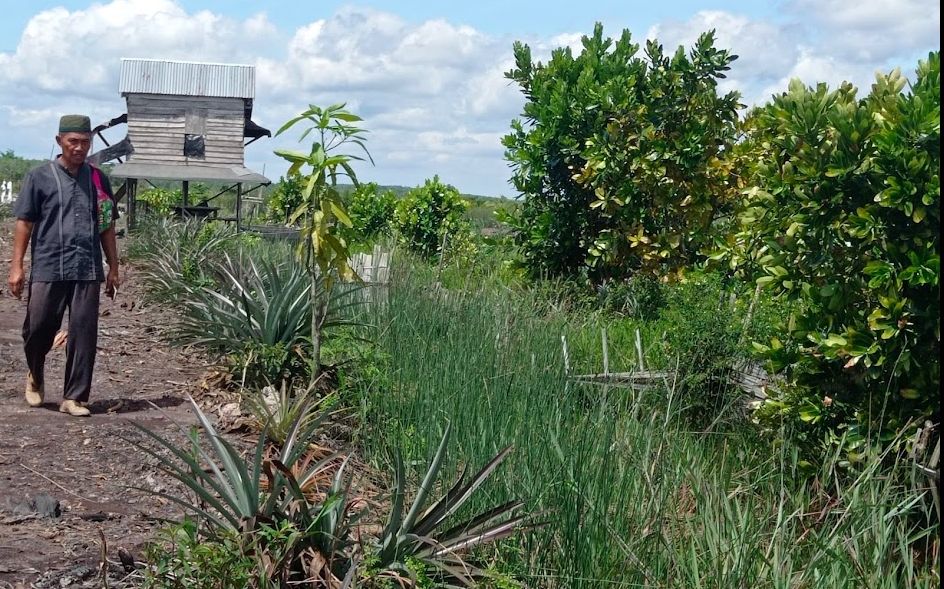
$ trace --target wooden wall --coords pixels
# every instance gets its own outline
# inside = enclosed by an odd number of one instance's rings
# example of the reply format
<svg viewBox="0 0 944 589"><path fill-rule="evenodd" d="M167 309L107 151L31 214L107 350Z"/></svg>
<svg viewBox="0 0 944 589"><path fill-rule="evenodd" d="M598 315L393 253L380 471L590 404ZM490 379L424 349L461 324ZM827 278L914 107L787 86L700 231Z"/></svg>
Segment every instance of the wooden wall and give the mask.
<svg viewBox="0 0 944 589"><path fill-rule="evenodd" d="M191 163L205 165L231 166L244 164L244 100L240 98L218 98L141 94L127 94L128 133L135 151L130 161L155 163L178 164ZM205 135L205 155L204 159L184 157L184 134Z"/></svg>

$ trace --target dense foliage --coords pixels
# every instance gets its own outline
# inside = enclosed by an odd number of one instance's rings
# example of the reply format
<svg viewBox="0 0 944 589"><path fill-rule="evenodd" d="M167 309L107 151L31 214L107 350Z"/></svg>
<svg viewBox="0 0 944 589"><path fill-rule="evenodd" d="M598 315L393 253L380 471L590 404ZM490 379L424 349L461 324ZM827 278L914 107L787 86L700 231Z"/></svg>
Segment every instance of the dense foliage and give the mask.
<svg viewBox="0 0 944 589"><path fill-rule="evenodd" d="M524 202L507 213L517 250L489 222L498 202L483 203L471 223L468 200L437 177L399 197L367 184L348 192L336 176L353 175L343 144L362 147L357 117L338 107L311 108L282 129L310 121L311 151L283 153L302 200L284 222L301 226L304 265L291 263L288 248L219 232L210 225L152 241L147 286L183 309L180 330L193 343L219 351L244 377L238 394L261 432L255 452L237 452L195 406L203 433L184 447L145 432L148 450L194 497L173 496L201 525L183 522L155 549L149 574L155 588L202 583L217 586L433 587L469 586L566 588L629 586L729 587L937 587L940 580L939 500L932 457L939 416L939 54L922 63L911 87L898 73L882 76L864 99L848 84L834 90L797 83L738 122L736 94L719 95L716 85L735 56L715 48L712 33L669 57L652 41L641 56L627 33L613 42L597 27L579 55L557 49L547 65L533 64L527 46L518 45L512 78L526 90L525 117L504 140ZM357 291L357 302L322 296L317 277L344 277L349 243L368 246L388 230L405 246L396 252L389 285ZM309 350L334 318L340 319L324 350L345 358L307 389L261 385L319 369L320 363L298 362ZM327 453L314 444L337 435L358 445L358 461ZM526 524L516 510L542 514L536 531L483 547ZM436 481L452 468L462 473L451 486ZM365 474L363 497L352 473L355 466ZM774 374L760 375L754 351Z"/></svg>
<svg viewBox="0 0 944 589"><path fill-rule="evenodd" d="M0 153L0 181L4 181L8 180L13 182L14 189L18 190L20 182L29 170L43 163L43 160L37 160L25 158L18 156L10 149Z"/></svg>
<svg viewBox="0 0 944 589"><path fill-rule="evenodd" d="M323 108L313 104L304 111L286 122L276 134L281 134L299 125L307 125L298 141L304 141L310 137L311 144L308 152L278 148L274 153L289 162L287 175L301 186L301 200L286 222L300 225L298 246L296 252L297 261L306 268L311 284L308 294L311 307L310 333L312 370L311 377L313 384L318 379L321 369L322 332L328 317L328 310L335 283L353 281L357 277L350 265L351 257L343 232L351 228L352 224L338 188L339 179L345 179L357 186L358 182L353 166L357 161L372 160L365 146L365 130L357 126L362 120L359 116L346 110L344 104L335 104Z"/></svg>
<svg viewBox="0 0 944 589"><path fill-rule="evenodd" d="M847 84L835 90L793 82L789 90L752 114L748 123L749 183L740 223L742 231L731 239L742 251L735 261L779 296L800 303L790 325L790 340L761 347L778 369L788 368L801 387L786 398L768 404L766 411L798 417L807 423L849 427L853 447L859 447L868 431L897 431L913 418L939 419L940 287L940 54L934 53L919 65L916 80L909 92L902 92L907 82L897 71L878 78L868 96L858 99L855 88Z"/></svg>
<svg viewBox="0 0 944 589"><path fill-rule="evenodd" d="M444 183L436 176L432 179L428 179L423 185L410 190L397 205L394 217L395 228L401 240L411 249L426 257L436 254L440 249L445 236L467 231L467 224L463 216L468 206L455 187Z"/></svg>
<svg viewBox="0 0 944 589"><path fill-rule="evenodd" d="M295 175L283 176L266 198L266 217L269 221L282 224L288 224L289 220L294 212L301 204L303 200L301 179Z"/></svg>
<svg viewBox="0 0 944 589"><path fill-rule="evenodd" d="M181 202L181 191L157 187L153 187L142 191L136 196L138 203L143 203L146 210L157 215L162 216L169 215L175 205Z"/></svg>
<svg viewBox="0 0 944 589"><path fill-rule="evenodd" d="M376 183L364 183L355 188L350 195L349 213L352 223L350 241L356 241L366 243L390 231L397 203L397 198L394 192L390 190L380 191Z"/></svg>
<svg viewBox="0 0 944 589"><path fill-rule="evenodd" d="M574 275L586 270L592 279L621 278L642 271L664 276L699 261L699 252L708 241L713 222L730 208L735 176L726 156L735 140L738 100L736 92L718 96L717 83L736 56L714 47L714 33L702 34L688 55L681 47L669 57L656 41L648 41L643 56L627 31L616 41L604 38L600 24L591 36L583 37L581 53L574 58L569 48L557 49L548 64L533 63L529 46L515 44L516 67L506 75L519 84L527 100L522 120L512 122L512 133L503 138L514 172L512 181L525 200L518 214L510 218L526 267L535 275Z"/></svg>

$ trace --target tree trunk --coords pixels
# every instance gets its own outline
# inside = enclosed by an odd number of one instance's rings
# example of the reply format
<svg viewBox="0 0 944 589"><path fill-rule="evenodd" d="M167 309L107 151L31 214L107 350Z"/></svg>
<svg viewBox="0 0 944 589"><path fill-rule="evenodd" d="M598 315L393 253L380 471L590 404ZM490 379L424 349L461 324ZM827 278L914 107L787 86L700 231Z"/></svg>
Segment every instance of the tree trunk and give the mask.
<svg viewBox="0 0 944 589"><path fill-rule="evenodd" d="M321 330L325 308L326 293L319 297L319 280L316 272L311 270L310 275L311 282L310 297L310 302L312 311L311 324L312 358L311 376L310 383L313 387L320 376L321 361L320 363L321 351Z"/></svg>

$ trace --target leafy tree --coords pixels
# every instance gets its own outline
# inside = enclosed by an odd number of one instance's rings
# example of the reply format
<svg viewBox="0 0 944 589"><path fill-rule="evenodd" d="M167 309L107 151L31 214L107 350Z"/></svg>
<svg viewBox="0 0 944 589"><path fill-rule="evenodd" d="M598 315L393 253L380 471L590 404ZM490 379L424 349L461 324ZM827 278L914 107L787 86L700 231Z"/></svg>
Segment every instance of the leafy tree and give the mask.
<svg viewBox="0 0 944 589"><path fill-rule="evenodd" d="M266 215L270 221L287 224L292 215L303 202L303 186L299 175L290 175L286 177L280 177L279 181L270 194L266 203L267 210Z"/></svg>
<svg viewBox="0 0 944 589"><path fill-rule="evenodd" d="M458 233L469 231L464 215L468 205L454 186L442 183L437 175L434 178L425 182L423 186L414 188L397 204L394 219L396 229L400 237L410 248L424 256L432 256L439 250L445 234L452 236Z"/></svg>
<svg viewBox="0 0 944 589"><path fill-rule="evenodd" d="M376 183L366 183L357 187L351 194L349 212L353 225L352 232L352 239L363 242L368 241L389 230L394 217L397 201L394 191L386 190L380 193Z"/></svg>
<svg viewBox="0 0 944 589"><path fill-rule="evenodd" d="M174 206L181 201L181 192L179 189L173 190L155 187L143 191L137 196L137 200L141 202L146 203L149 209L158 215L164 216L169 215Z"/></svg>
<svg viewBox="0 0 944 589"><path fill-rule="evenodd" d="M29 170L43 163L43 160L36 160L24 158L16 155L13 151L8 149L0 154L0 181L9 180L13 182L15 188L18 188L19 184Z"/></svg>
<svg viewBox="0 0 944 589"><path fill-rule="evenodd" d="M310 135L314 136L309 153L280 149L274 153L290 162L287 176L300 182L302 186L302 201L289 219L290 224L302 222L297 257L308 269L311 282L309 293L312 310L311 330L312 348L312 384L319 378L323 329L333 286L337 280L352 281L356 276L350 265L350 255L347 244L341 235L341 227L351 228L352 224L337 188L339 178L346 178L357 187L358 183L351 163L365 158L344 151L356 147L372 162L364 143L366 131L356 126L363 119L345 110L345 104L338 104L323 108L312 105L298 116L287 121L278 131L277 136L300 123L309 124L299 139L304 140Z"/></svg>
<svg viewBox="0 0 944 589"><path fill-rule="evenodd" d="M591 36L582 38L582 52L575 58L568 47L555 50L548 64L533 63L529 46L515 43L516 67L505 75L519 84L527 99L522 120L512 121L512 132L505 137L506 156L514 168L512 182L525 201L511 221L526 266L533 274L572 275L585 271L596 281L627 276L642 271L662 276L699 260L699 252L709 241L713 222L730 208L735 186L733 164L726 156L736 140L738 96L734 91L719 97L716 86L736 56L714 47L714 32L704 33L687 55L682 47L668 57L656 41L647 42L644 57L626 30L617 41L605 37L599 23Z"/></svg>
<svg viewBox="0 0 944 589"><path fill-rule="evenodd" d="M939 419L940 274L940 54L936 51L918 65L916 81L908 92L903 92L907 83L898 71L878 76L868 97L856 99L856 89L847 83L832 92L823 84L811 88L793 80L788 91L752 115L751 129L746 142L751 150L750 182L755 186L747 191L740 219L742 229L716 257L732 259L780 296L802 303L789 325L793 340L758 347L780 367L788 367L800 386L786 397L769 402L762 415L791 415L810 426L846 430L852 451L865 444L868 432L894 431L916 417Z"/></svg>

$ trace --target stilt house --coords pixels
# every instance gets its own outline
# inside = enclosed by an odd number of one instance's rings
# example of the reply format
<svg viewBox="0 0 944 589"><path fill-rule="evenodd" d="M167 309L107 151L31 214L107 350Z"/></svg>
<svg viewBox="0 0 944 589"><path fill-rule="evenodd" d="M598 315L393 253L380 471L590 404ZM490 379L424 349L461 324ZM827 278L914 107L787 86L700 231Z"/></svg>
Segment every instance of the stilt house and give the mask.
<svg viewBox="0 0 944 589"><path fill-rule="evenodd" d="M115 153L128 156L127 161L117 165L111 173L112 177L128 179L129 215L133 223L135 190L138 180L181 180L183 198L178 209L182 214L205 215L216 210L205 202L192 206L188 198L189 182L194 181L230 185L222 191L237 190L236 218L229 219L240 223L241 197L248 185L265 185L271 183L267 178L245 167L244 148L250 143L272 133L251 121L255 86L254 66L143 59L121 59L119 91L126 100L127 114L108 123L127 122L128 133L125 147L112 146L114 152L100 159L114 159Z"/></svg>

